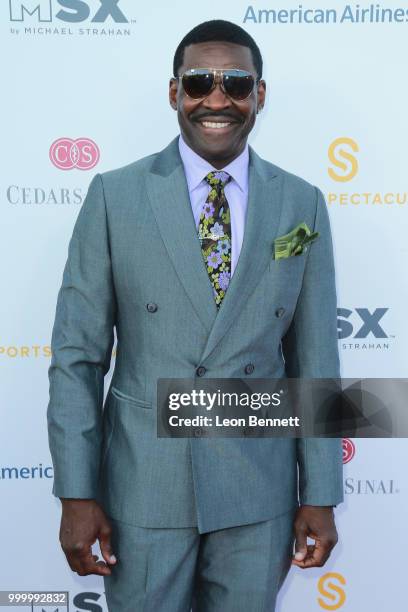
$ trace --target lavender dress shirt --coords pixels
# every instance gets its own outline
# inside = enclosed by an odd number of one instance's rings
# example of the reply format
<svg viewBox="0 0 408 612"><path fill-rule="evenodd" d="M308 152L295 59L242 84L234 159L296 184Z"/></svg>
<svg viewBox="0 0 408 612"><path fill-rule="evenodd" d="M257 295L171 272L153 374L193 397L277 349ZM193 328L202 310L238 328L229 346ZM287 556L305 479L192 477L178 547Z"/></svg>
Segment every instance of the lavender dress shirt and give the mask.
<svg viewBox="0 0 408 612"><path fill-rule="evenodd" d="M230 208L231 222L231 278L236 267L241 249L244 233L248 194L248 167L249 159L248 144L242 153L230 163L221 169L232 176L232 180L225 186L225 194ZM180 134L179 141L179 149L185 171L191 204L197 230L198 231L199 218L210 189L209 185L204 181L204 177L211 171L218 171L211 164L196 153L188 146Z"/></svg>

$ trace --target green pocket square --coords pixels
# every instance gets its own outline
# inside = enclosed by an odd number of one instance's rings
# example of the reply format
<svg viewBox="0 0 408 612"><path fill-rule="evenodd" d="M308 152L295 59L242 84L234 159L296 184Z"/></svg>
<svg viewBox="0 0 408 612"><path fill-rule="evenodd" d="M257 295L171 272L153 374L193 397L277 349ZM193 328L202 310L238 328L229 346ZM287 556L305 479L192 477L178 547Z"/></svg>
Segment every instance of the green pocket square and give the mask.
<svg viewBox="0 0 408 612"><path fill-rule="evenodd" d="M312 242L319 236L319 232L311 232L306 223L302 222L289 233L279 237L274 240L274 257L276 260L286 258L293 256L299 255L306 250L305 248L307 244Z"/></svg>

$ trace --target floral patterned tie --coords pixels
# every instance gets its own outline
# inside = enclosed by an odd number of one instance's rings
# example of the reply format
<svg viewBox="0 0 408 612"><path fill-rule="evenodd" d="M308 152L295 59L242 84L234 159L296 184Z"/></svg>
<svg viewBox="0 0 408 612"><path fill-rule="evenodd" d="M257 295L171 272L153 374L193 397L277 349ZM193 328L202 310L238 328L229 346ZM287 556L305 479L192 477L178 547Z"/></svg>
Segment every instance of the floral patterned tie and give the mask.
<svg viewBox="0 0 408 612"><path fill-rule="evenodd" d="M212 171L207 174L204 180L210 185L210 190L199 219L198 233L201 244L201 248L206 266L213 289L214 296L217 307L219 307L224 297L231 278L231 230L230 209L224 191L224 187L232 178L228 173L221 171Z"/></svg>

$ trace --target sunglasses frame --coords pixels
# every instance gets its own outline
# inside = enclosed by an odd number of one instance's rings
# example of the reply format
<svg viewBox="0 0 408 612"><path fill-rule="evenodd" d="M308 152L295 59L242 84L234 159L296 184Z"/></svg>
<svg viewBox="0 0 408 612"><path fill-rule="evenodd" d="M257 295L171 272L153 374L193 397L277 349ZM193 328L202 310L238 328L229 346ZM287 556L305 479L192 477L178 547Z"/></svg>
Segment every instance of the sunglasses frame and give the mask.
<svg viewBox="0 0 408 612"><path fill-rule="evenodd" d="M247 100L252 94L256 85L259 83L260 79L248 71L238 68L227 68L223 69L209 68L193 68L186 71L180 76L173 77L182 83L183 83L183 79L186 75L191 76L194 71L205 71L213 74L213 83L208 93L202 96L195 98L189 95L183 86L185 94L190 98L195 100L204 99L209 96L216 86L218 80L223 93L235 101L240 102ZM224 84L224 72L238 71L245 74L242 76L251 76L254 80L252 88L249 94L244 98L235 98L226 91ZM219 79L216 78L218 74Z"/></svg>

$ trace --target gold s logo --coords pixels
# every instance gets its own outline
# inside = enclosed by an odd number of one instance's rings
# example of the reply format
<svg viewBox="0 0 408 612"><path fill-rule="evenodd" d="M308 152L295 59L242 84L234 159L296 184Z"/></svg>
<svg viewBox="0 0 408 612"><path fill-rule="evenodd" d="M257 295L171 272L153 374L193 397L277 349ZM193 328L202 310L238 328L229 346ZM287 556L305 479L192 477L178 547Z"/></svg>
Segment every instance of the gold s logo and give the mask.
<svg viewBox="0 0 408 612"><path fill-rule="evenodd" d="M344 586L346 582L344 578L341 574L334 572L330 572L321 576L318 582L318 589L320 594L325 597L325 600L319 597L316 599L321 607L326 610L336 610L344 604L346 598L345 591L337 584L330 580L334 579ZM328 599L332 603L326 603Z"/></svg>
<svg viewBox="0 0 408 612"><path fill-rule="evenodd" d="M340 148L340 145L347 145L355 153L359 151L358 145L353 139L346 137L341 137L334 140L330 145L328 151L328 155L329 159L332 164L344 172L341 174L336 173L334 169L330 167L328 169L328 174L334 181L343 182L349 181L357 174L358 168L358 162L356 157L347 150ZM347 163L343 161L347 159Z"/></svg>

